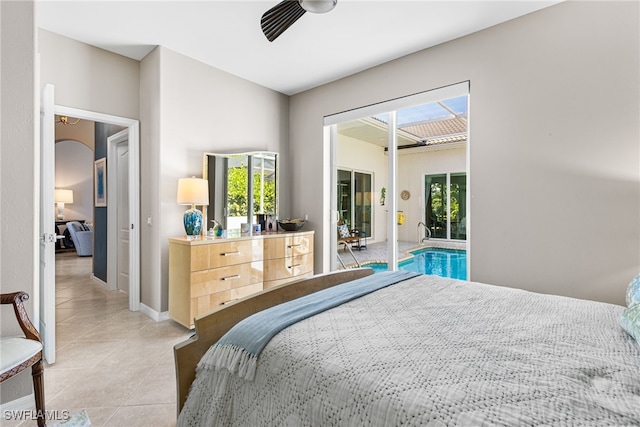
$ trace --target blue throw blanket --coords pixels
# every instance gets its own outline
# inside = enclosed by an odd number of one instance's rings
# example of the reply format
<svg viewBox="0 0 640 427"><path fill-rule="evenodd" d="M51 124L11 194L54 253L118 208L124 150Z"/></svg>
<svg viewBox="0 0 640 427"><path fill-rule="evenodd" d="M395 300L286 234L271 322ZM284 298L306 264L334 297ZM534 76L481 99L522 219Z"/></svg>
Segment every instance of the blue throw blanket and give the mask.
<svg viewBox="0 0 640 427"><path fill-rule="evenodd" d="M242 378L253 380L258 356L270 340L274 336L283 329L299 321L382 288L392 285L419 275L419 273L400 270L379 273L329 288L270 308L257 313L241 321L232 328L215 344L208 351L198 365L199 369L213 366L217 368L226 368L232 373L237 373Z"/></svg>

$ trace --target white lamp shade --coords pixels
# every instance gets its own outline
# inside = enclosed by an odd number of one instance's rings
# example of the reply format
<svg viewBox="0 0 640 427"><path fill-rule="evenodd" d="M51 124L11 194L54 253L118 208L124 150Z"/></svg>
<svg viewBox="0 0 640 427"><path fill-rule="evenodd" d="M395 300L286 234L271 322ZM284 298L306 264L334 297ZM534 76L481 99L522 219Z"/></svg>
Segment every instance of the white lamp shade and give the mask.
<svg viewBox="0 0 640 427"><path fill-rule="evenodd" d="M55 189L54 200L55 202L68 203L73 203L73 190L65 189Z"/></svg>
<svg viewBox="0 0 640 427"><path fill-rule="evenodd" d="M178 180L177 197L177 203L185 205L208 205L209 203L208 181L204 179L192 177L190 178L182 178Z"/></svg>

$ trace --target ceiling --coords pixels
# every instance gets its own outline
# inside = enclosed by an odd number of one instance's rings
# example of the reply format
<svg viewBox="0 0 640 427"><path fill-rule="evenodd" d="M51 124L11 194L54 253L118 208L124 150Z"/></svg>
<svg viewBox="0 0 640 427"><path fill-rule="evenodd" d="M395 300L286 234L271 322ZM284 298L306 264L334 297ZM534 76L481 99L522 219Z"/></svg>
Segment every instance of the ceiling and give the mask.
<svg viewBox="0 0 640 427"><path fill-rule="evenodd" d="M391 60L489 27L555 4L562 0L460 1L392 1L340 0L334 10L325 14L307 13L274 42L268 42L260 28L260 18L265 11L277 4L279 0L243 1L202 1L122 1L78 0L74 1L38 0L37 20L40 28L141 61L155 46L160 45L269 88L290 95L333 81Z"/></svg>

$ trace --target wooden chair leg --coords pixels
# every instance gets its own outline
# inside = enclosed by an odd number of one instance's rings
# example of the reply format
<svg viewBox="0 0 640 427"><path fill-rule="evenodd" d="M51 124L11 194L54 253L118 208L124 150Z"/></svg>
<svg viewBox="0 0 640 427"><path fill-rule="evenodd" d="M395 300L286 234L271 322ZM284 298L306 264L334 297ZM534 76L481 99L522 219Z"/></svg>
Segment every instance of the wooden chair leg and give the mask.
<svg viewBox="0 0 640 427"><path fill-rule="evenodd" d="M34 388L36 410L37 412L37 423L39 427L43 427L46 426L45 409L44 384L43 379L43 361L42 359L32 366L32 373Z"/></svg>

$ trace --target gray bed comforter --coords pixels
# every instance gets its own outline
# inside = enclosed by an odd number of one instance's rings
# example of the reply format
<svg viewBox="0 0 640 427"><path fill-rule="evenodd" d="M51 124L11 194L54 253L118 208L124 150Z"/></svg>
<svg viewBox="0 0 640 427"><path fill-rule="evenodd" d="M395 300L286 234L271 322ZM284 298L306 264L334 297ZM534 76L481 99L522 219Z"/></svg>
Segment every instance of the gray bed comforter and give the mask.
<svg viewBox="0 0 640 427"><path fill-rule="evenodd" d="M640 345L622 330L617 321L624 307L614 305L541 294L471 282L465 282L431 276L420 276L349 302L288 327L273 338L258 359L255 380L247 381L223 369L216 370L202 361L184 408L178 419L178 426L286 426L506 425L640 425Z"/></svg>

